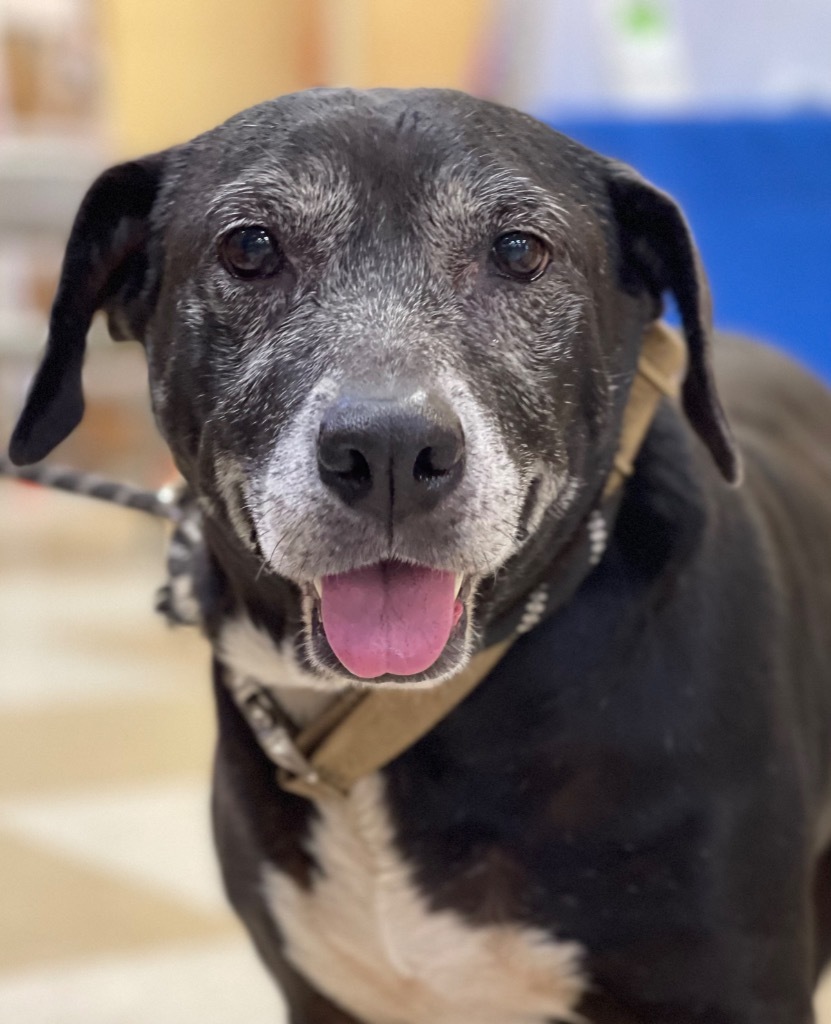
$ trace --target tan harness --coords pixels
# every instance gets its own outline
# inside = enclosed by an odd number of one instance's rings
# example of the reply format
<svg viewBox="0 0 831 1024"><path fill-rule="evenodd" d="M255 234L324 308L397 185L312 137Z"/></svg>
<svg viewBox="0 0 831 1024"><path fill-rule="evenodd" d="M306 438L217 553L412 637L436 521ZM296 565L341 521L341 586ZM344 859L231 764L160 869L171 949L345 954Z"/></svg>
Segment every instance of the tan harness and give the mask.
<svg viewBox="0 0 831 1024"><path fill-rule="evenodd" d="M463 671L432 688L418 689L367 688L349 690L295 736L291 736L272 697L253 679L229 688L267 756L277 765L279 785L286 791L316 800L344 797L356 781L384 767L426 734L484 680L524 629L518 628L513 634L477 653ZM620 442L602 497L605 501L617 494L633 471L633 464L663 397L678 398L686 363L686 348L678 333L659 321L648 328L622 420ZM588 559L589 567L598 559Z"/></svg>

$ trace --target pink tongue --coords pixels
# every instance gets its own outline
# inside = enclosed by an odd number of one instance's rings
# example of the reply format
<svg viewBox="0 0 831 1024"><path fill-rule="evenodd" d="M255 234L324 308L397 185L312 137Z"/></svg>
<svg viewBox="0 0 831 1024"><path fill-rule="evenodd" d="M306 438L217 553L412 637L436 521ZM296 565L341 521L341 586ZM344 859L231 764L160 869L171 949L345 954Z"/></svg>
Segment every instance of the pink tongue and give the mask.
<svg viewBox="0 0 831 1024"><path fill-rule="evenodd" d="M419 566L391 562L378 564L342 574L322 577L321 615L327 639L338 660L356 676L369 679L389 673L406 676L425 671L438 659L463 608L454 595L454 574Z"/></svg>

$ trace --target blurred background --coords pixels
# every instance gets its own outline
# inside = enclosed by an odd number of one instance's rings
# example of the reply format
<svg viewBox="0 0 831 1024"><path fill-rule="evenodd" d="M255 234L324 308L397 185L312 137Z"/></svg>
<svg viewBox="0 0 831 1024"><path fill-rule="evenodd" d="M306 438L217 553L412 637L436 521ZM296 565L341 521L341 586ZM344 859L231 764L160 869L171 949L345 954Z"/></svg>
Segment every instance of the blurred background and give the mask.
<svg viewBox="0 0 831 1024"><path fill-rule="evenodd" d="M316 0L0 0L0 431L3 447L45 336L45 323L71 218L88 182L106 164L183 140L261 99L315 85L453 86L519 106L605 153L628 161L682 201L712 279L717 322L775 341L831 380L831 0ZM213 730L206 647L190 630L169 631L152 614L153 590L162 581L164 530L140 515L6 481L0 485L0 1019L31 1024L211 1024L240 1019L256 1024L282 1019L276 996L222 902L210 848L206 791ZM84 425L51 459L158 487L173 471L147 412L145 371L137 345L112 345L97 325L86 370L88 405Z"/></svg>

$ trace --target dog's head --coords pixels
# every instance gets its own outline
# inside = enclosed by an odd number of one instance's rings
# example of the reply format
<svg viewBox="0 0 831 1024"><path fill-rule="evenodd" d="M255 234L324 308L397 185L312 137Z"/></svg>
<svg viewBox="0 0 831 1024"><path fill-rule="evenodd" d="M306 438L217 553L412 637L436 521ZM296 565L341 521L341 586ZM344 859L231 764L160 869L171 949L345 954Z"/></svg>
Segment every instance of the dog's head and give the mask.
<svg viewBox="0 0 831 1024"><path fill-rule="evenodd" d="M212 527L251 578L288 578L303 603L305 653L321 678L436 681L459 669L469 652L477 584L512 565L535 533L563 534L588 511L609 469L644 327L660 313L662 293L670 291L679 307L690 351L683 401L689 418L726 478L736 478L736 457L711 378L709 296L690 234L675 203L627 168L594 154L519 112L447 91L316 91L278 99L247 111L186 145L109 170L89 189L69 241L45 356L12 439L11 455L20 464L43 458L82 417L81 371L86 333L95 310L105 310L114 338L138 338L146 347L153 404L160 428Z"/></svg>

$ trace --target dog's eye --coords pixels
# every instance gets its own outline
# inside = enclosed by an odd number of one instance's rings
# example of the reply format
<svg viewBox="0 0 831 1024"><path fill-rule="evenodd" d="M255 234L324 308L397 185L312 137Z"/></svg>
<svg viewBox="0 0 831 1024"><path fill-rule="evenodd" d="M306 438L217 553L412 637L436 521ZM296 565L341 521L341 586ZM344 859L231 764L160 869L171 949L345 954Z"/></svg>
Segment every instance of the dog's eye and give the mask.
<svg viewBox="0 0 831 1024"><path fill-rule="evenodd" d="M243 279L267 278L275 275L283 268L284 260L276 241L265 228L252 226L237 229L228 234L220 244L220 254L227 269L236 276Z"/></svg>
<svg viewBox="0 0 831 1024"><path fill-rule="evenodd" d="M545 243L535 235L523 232L511 232L499 236L494 242L492 248L492 259L497 269L501 274L518 280L529 281L536 279L543 273L549 261L549 251Z"/></svg>

